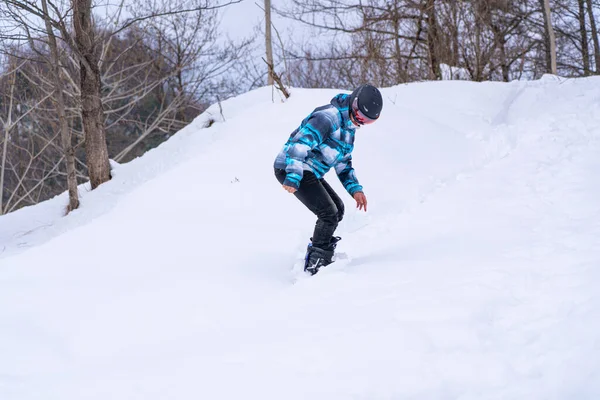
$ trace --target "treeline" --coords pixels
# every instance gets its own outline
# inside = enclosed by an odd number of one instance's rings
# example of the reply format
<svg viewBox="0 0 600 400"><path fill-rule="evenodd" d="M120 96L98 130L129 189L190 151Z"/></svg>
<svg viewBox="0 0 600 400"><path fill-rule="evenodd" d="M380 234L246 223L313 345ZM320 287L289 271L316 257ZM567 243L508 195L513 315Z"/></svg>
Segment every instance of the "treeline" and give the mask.
<svg viewBox="0 0 600 400"><path fill-rule="evenodd" d="M1 46L0 85L0 214L42 201L70 188L70 210L78 206L77 185L90 179L93 188L110 179L109 159L126 162L155 147L188 124L213 101L241 93L256 85L258 80L239 67L248 62L253 43L249 40L233 43L220 37L218 11L224 5L205 1L172 0L161 6L152 1L136 2L135 9L108 7L106 19L97 18L90 0L78 0L55 3L49 0L6 1L0 5ZM119 17L127 11L130 16L126 20Z"/></svg>
<svg viewBox="0 0 600 400"><path fill-rule="evenodd" d="M230 42L219 27L220 11L238 0L170 0L166 2L139 0L127 7L106 0L106 4L84 0L2 0L0 8L0 215L43 200L69 189L71 210L78 206L77 185L90 179L92 189L110 179L109 159L125 163L164 141L190 122L210 104L274 81L277 87L326 87L350 89L365 81L384 87L413 81L449 79L506 81L537 78L548 73L571 77L600 74L600 48L596 15L600 9L600 0L291 0L277 5L272 14L292 23L301 31L288 38L264 28L246 41Z"/></svg>
<svg viewBox="0 0 600 400"><path fill-rule="evenodd" d="M286 55L290 70L287 75L293 86L326 87L351 87L362 81L369 80L383 86L422 80L451 79L466 79L476 81L508 81L520 79L535 79L546 73L574 77L598 74L600 70L600 48L596 19L600 5L598 0L310 0L290 0L290 5L277 9L280 14L320 31L318 40L303 44L301 50L289 50Z"/></svg>

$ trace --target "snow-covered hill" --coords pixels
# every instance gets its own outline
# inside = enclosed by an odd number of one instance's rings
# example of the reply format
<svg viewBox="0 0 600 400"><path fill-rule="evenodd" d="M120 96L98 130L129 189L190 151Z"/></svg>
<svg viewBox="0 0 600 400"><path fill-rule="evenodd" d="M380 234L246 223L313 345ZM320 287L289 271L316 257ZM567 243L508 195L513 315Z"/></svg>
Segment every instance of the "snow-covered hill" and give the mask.
<svg viewBox="0 0 600 400"><path fill-rule="evenodd" d="M600 399L600 78L565 80L547 77L537 82L493 83L443 82L404 85L383 90L385 103L381 121L358 131L353 163L369 201L369 213L358 212L332 171L327 178L347 202L347 214L338 231L343 238L338 249L348 256L310 279L297 272L315 218L274 180L272 161L290 133L307 113L336 94L335 90L295 90L289 102L271 101L271 89L263 88L223 103L223 117L216 105L164 145L127 165L115 165L114 179L94 192L84 193L82 208L63 218L64 196L0 218L0 400L308 399ZM218 120L211 128L203 128L210 117Z"/></svg>

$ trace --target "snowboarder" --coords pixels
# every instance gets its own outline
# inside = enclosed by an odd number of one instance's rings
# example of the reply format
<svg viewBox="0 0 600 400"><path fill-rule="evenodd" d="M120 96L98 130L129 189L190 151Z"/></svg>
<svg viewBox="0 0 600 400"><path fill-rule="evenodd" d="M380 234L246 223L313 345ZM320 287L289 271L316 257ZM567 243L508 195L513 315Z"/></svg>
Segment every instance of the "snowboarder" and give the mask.
<svg viewBox="0 0 600 400"><path fill-rule="evenodd" d="M338 94L327 104L313 110L292 133L274 162L275 176L286 191L293 194L312 212L318 217L306 254L304 270L313 275L322 267L332 263L332 259L337 243L341 238L333 235L344 214L344 203L324 179L324 175L333 167L347 192L355 199L358 209L367 211L367 200L357 179L352 164L352 153L354 146L355 130L361 126L373 123L379 118L383 101L380 91L371 84L359 85L351 94Z"/></svg>

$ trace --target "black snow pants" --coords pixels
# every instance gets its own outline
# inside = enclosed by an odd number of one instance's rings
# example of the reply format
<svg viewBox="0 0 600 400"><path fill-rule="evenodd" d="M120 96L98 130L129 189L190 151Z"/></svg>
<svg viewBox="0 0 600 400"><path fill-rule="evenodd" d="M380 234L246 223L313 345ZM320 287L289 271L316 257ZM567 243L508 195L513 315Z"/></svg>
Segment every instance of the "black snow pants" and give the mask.
<svg viewBox="0 0 600 400"><path fill-rule="evenodd" d="M312 241L312 246L327 250L334 232L344 215L344 203L327 182L323 179L318 179L311 171L304 171L299 190L294 193L295 197L299 200L312 212L318 217L314 231ZM282 185L286 176L285 170L279 169L275 169L275 176Z"/></svg>

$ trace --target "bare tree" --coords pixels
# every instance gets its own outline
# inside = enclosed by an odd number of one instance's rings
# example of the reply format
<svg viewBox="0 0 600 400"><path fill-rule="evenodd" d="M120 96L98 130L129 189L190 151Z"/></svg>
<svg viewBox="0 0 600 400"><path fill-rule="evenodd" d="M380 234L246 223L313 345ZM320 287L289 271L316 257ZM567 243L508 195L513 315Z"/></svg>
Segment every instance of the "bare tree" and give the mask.
<svg viewBox="0 0 600 400"><path fill-rule="evenodd" d="M115 161L123 161L145 139L157 134L167 137L182 128L205 108L206 99L226 98L233 93L228 90L232 84L226 79L236 79L236 85L241 86L241 79L232 72L249 57L250 40L243 40L237 43L230 42L223 44L217 43L219 24L216 10L198 10L185 13L172 13L145 20L129 28L135 51L131 53L134 57L123 56L118 60L119 66L107 65L118 72L124 67L136 65L138 59L142 58L145 63L126 74L137 82L136 87L143 89L145 93L130 93L124 90L120 78L114 79L115 73L104 79L110 87L111 94L106 99L107 109L115 108L116 112L112 119L125 120L130 123L135 123L139 135L137 139L118 151L115 156ZM141 98L154 101L154 110L148 117L134 122L122 112L124 106L114 107L125 97L131 99L131 107ZM141 2L133 15L148 15L156 12L154 1ZM171 7L177 7L177 1L171 1ZM231 78L225 78L225 74L231 74Z"/></svg>
<svg viewBox="0 0 600 400"><path fill-rule="evenodd" d="M433 79L441 79L440 62L440 51L439 47L440 41L438 33L439 29L437 20L436 1L434 0L426 0L425 5L425 11L427 15L427 40L429 56L430 78Z"/></svg>
<svg viewBox="0 0 600 400"><path fill-rule="evenodd" d="M195 12L215 10L240 1L236 0L221 4L212 4L207 0L198 1L184 0L177 2L170 2L155 6L149 13L141 15L137 14L128 19L109 32L107 36L97 36L98 29L93 25L92 16L92 0L72 0L72 7L70 17L73 22L74 34L72 34L68 23L70 15L61 15L58 5L48 1L48 4L54 13L54 16L40 7L35 0L6 0L4 5L17 8L29 16L49 21L52 27L59 31L61 39L68 44L79 64L79 78L81 110L81 118L85 135L86 160L92 188L96 187L110 179L110 167L106 142L106 132L104 124L104 109L102 101L102 85L99 49L102 41L122 32L140 23L164 16L185 14Z"/></svg>
<svg viewBox="0 0 600 400"><path fill-rule="evenodd" d="M51 6L53 14L49 12L48 8L44 9L34 0L5 0L5 6L20 11L11 13L14 15L21 14L23 21L29 21L33 18L38 18L59 31L61 39L66 42L77 57L80 63L81 109L81 116L84 127L86 155L91 184L93 189L110 179L110 166L108 160L108 153L106 145L101 96L101 86L98 62L97 45L94 35L94 28L92 24L92 5L91 0L72 0L72 17L75 35L72 35L67 24L68 16L61 12L59 5L51 2L43 3ZM39 31L34 21L33 23L21 23L23 27Z"/></svg>
<svg viewBox="0 0 600 400"><path fill-rule="evenodd" d="M85 143L90 181L93 189L110 179L110 168L106 138L102 100L102 94L101 75L99 65L98 43L96 39L92 19L92 0L73 0L73 14L74 38L80 57L80 88L82 121L85 134Z"/></svg>
<svg viewBox="0 0 600 400"><path fill-rule="evenodd" d="M69 211L79 208L79 201L77 189L77 181L75 163L75 154L72 142L71 132L69 126L65 110L64 89L60 66L61 60L54 31L49 20L45 19L45 24L51 55L50 68L52 73L54 88L54 99L56 104L60 128L61 138L66 168L67 182L69 197ZM49 15L47 4L47 0L41 0L43 10L45 15Z"/></svg>
<svg viewBox="0 0 600 400"><path fill-rule="evenodd" d="M41 56L40 61L49 66L52 74L52 90L44 95L44 100L50 97L56 102L63 148L69 196L69 210L77 209L79 202L77 192L77 182L74 161L74 153L71 141L71 134L66 118L62 79L60 75L60 69L59 52L55 35L48 18L44 20L48 41L33 35L32 32L41 32L41 28L24 16L18 7L7 6L3 11L18 25L21 37L28 41L32 51ZM33 157L32 152L22 148L25 154L31 155L27 167L21 170L16 188L9 200L9 206L11 200L15 199L15 195L21 187L29 195L25 187L25 179L32 166L39 161L38 157ZM11 90L8 100L12 103L14 99L13 91L16 85L14 81L19 70L15 70L10 84ZM50 56L46 56L38 47L37 43L50 48ZM49 16L47 1L43 0L41 4L44 15ZM8 137L4 140L5 151L9 143ZM9 107L8 114L8 121L10 121L12 112ZM16 198L16 202L13 207L24 199ZM0 207L0 211L6 212L7 208ZM57 161L51 171L56 171ZM2 165L6 168L6 157ZM20 35L15 35L14 38L18 39ZM4 190L4 179L1 184ZM23 117L30 113L30 109Z"/></svg>
<svg viewBox="0 0 600 400"><path fill-rule="evenodd" d="M590 74L590 60L589 56L588 35L586 25L586 11L585 0L577 0L579 8L578 12L579 22L580 35L582 59L584 72L586 76Z"/></svg>
<svg viewBox="0 0 600 400"><path fill-rule="evenodd" d="M595 68L596 74L600 74L600 40L598 36L598 31L593 7L592 0L586 0L587 10L591 28L591 34L594 47L594 52Z"/></svg>
<svg viewBox="0 0 600 400"><path fill-rule="evenodd" d="M59 167L63 159L63 150L54 142L58 135L51 132L44 132L36 122L35 114L41 110L51 97L52 93L42 94L35 100L29 99L26 92L38 90L37 88L29 87L22 74L23 60L17 63L15 58L11 58L9 72L5 75L0 77L0 121L2 128L2 154L0 168L0 214L11 212L23 204L35 204L44 193L47 183L57 176ZM52 157L47 157L49 149L55 149Z"/></svg>
<svg viewBox="0 0 600 400"><path fill-rule="evenodd" d="M535 42L523 33L528 30L524 23L534 12L520 1L510 0L493 0L491 1L479 1L473 2L474 19L479 26L476 31L479 38L477 57L480 65L476 69L475 77L492 80L499 76L505 82L510 82L514 64L521 60L529 53Z"/></svg>
<svg viewBox="0 0 600 400"><path fill-rule="evenodd" d="M14 96L16 73L16 69L10 72L10 90L8 107L5 121L0 114L0 123L2 123L2 127L4 132L2 154L0 165L0 214L4 214L5 209L3 204L4 196L5 180L6 164L8 152L9 135L14 125L12 120L14 101Z"/></svg>
<svg viewBox="0 0 600 400"><path fill-rule="evenodd" d="M73 3L75 7L51 1L7 0L0 5L0 14L12 28L0 31L0 37L16 42L27 41L35 52L29 53L13 49L5 53L15 60L25 60L16 73L18 84L27 88L10 90L9 77L0 78L0 103L31 107L25 117L13 107L10 118L6 118L8 107L0 110L3 125L0 150L4 149L3 213L45 199L62 191L59 182L69 183L71 199L77 182L89 179L95 187L107 176L93 179L92 169L107 172L109 155L122 162L138 156L170 137L206 108L212 97L224 98L243 90L243 79L230 73L244 63L239 60L248 55L249 42L216 44L218 39L216 10L228 4L216 4L210 0L176 0L163 5L148 0L146 8L137 4L130 18L121 23L119 13L106 19L92 18L89 12L90 2ZM105 139L95 140L95 149L90 149L89 121L93 127L104 133ZM73 142L68 136L74 136L78 143L65 153L59 145ZM101 156L95 160L88 155L98 149ZM76 167L59 168L63 161Z"/></svg>

